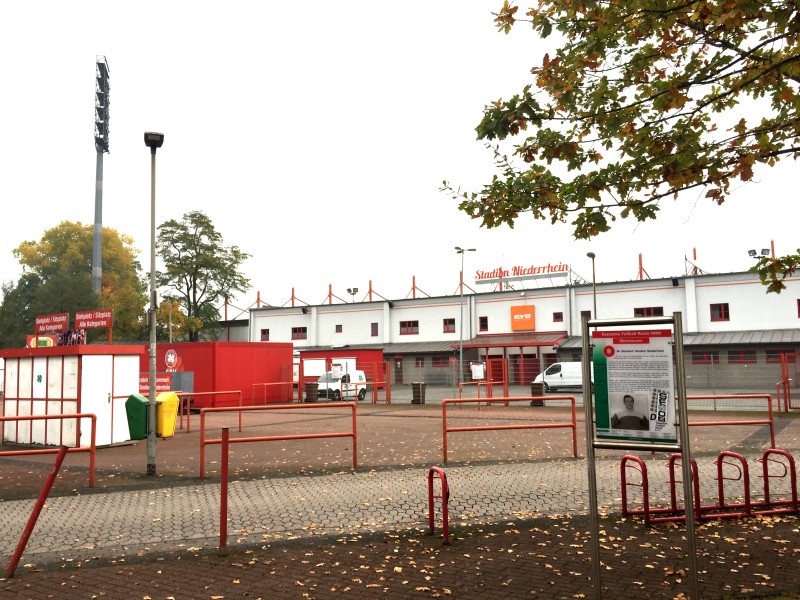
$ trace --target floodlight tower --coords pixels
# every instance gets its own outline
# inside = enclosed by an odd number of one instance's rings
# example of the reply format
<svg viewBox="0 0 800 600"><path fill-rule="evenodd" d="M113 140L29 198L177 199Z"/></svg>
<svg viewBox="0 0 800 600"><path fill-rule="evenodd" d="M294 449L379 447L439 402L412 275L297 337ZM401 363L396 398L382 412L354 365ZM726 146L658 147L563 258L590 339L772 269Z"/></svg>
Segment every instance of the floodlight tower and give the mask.
<svg viewBox="0 0 800 600"><path fill-rule="evenodd" d="M94 231L92 266L92 289L96 293L101 292L102 270L102 199L103 177L103 154L109 152L110 87L109 83L110 77L109 68L105 56L96 56L95 114L94 137L97 154L96 165L96 181Z"/></svg>

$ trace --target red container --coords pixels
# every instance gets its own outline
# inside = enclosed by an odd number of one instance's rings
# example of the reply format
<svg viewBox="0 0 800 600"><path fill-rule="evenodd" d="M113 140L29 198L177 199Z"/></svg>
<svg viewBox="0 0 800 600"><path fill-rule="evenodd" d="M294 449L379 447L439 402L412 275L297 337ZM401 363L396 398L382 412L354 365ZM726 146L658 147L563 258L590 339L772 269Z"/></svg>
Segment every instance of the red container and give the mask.
<svg viewBox="0 0 800 600"><path fill-rule="evenodd" d="M242 391L242 404L292 403L292 386L291 375L293 345L289 343L251 342L176 342L157 344L156 369L158 373L171 372L193 372L194 393ZM238 394L195 396L192 408L238 405ZM149 356L145 351L140 362L142 374L149 373Z"/></svg>

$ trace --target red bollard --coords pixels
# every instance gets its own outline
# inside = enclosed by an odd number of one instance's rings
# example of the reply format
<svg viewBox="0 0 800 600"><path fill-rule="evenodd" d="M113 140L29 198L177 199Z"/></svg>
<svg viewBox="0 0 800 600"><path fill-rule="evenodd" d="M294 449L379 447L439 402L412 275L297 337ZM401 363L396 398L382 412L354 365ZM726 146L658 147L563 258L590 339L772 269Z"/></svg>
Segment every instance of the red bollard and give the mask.
<svg viewBox="0 0 800 600"><path fill-rule="evenodd" d="M226 554L228 514L227 504L228 498L228 475L229 453L229 427L222 427L221 458L220 513L220 531L219 554Z"/></svg>

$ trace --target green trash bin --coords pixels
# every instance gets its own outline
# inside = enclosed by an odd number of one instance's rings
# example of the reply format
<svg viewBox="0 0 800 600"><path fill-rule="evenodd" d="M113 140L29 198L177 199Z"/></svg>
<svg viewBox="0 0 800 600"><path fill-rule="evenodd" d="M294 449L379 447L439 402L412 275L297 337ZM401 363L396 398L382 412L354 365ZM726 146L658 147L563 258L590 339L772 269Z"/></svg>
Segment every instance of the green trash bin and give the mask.
<svg viewBox="0 0 800 600"><path fill-rule="evenodd" d="M130 439L135 440L147 439L147 417L148 399L140 394L134 394L129 396L125 403L127 418L129 427Z"/></svg>

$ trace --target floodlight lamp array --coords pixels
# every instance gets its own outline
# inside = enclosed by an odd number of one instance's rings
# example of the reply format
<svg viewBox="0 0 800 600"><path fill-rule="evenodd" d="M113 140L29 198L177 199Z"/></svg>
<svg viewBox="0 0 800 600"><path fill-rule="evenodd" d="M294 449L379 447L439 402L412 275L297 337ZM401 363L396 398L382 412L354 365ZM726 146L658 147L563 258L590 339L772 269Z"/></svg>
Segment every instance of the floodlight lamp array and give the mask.
<svg viewBox="0 0 800 600"><path fill-rule="evenodd" d="M94 129L95 147L98 152L109 153L109 147L110 95L110 74L107 62L105 56L97 56L96 61L95 106L95 120Z"/></svg>

